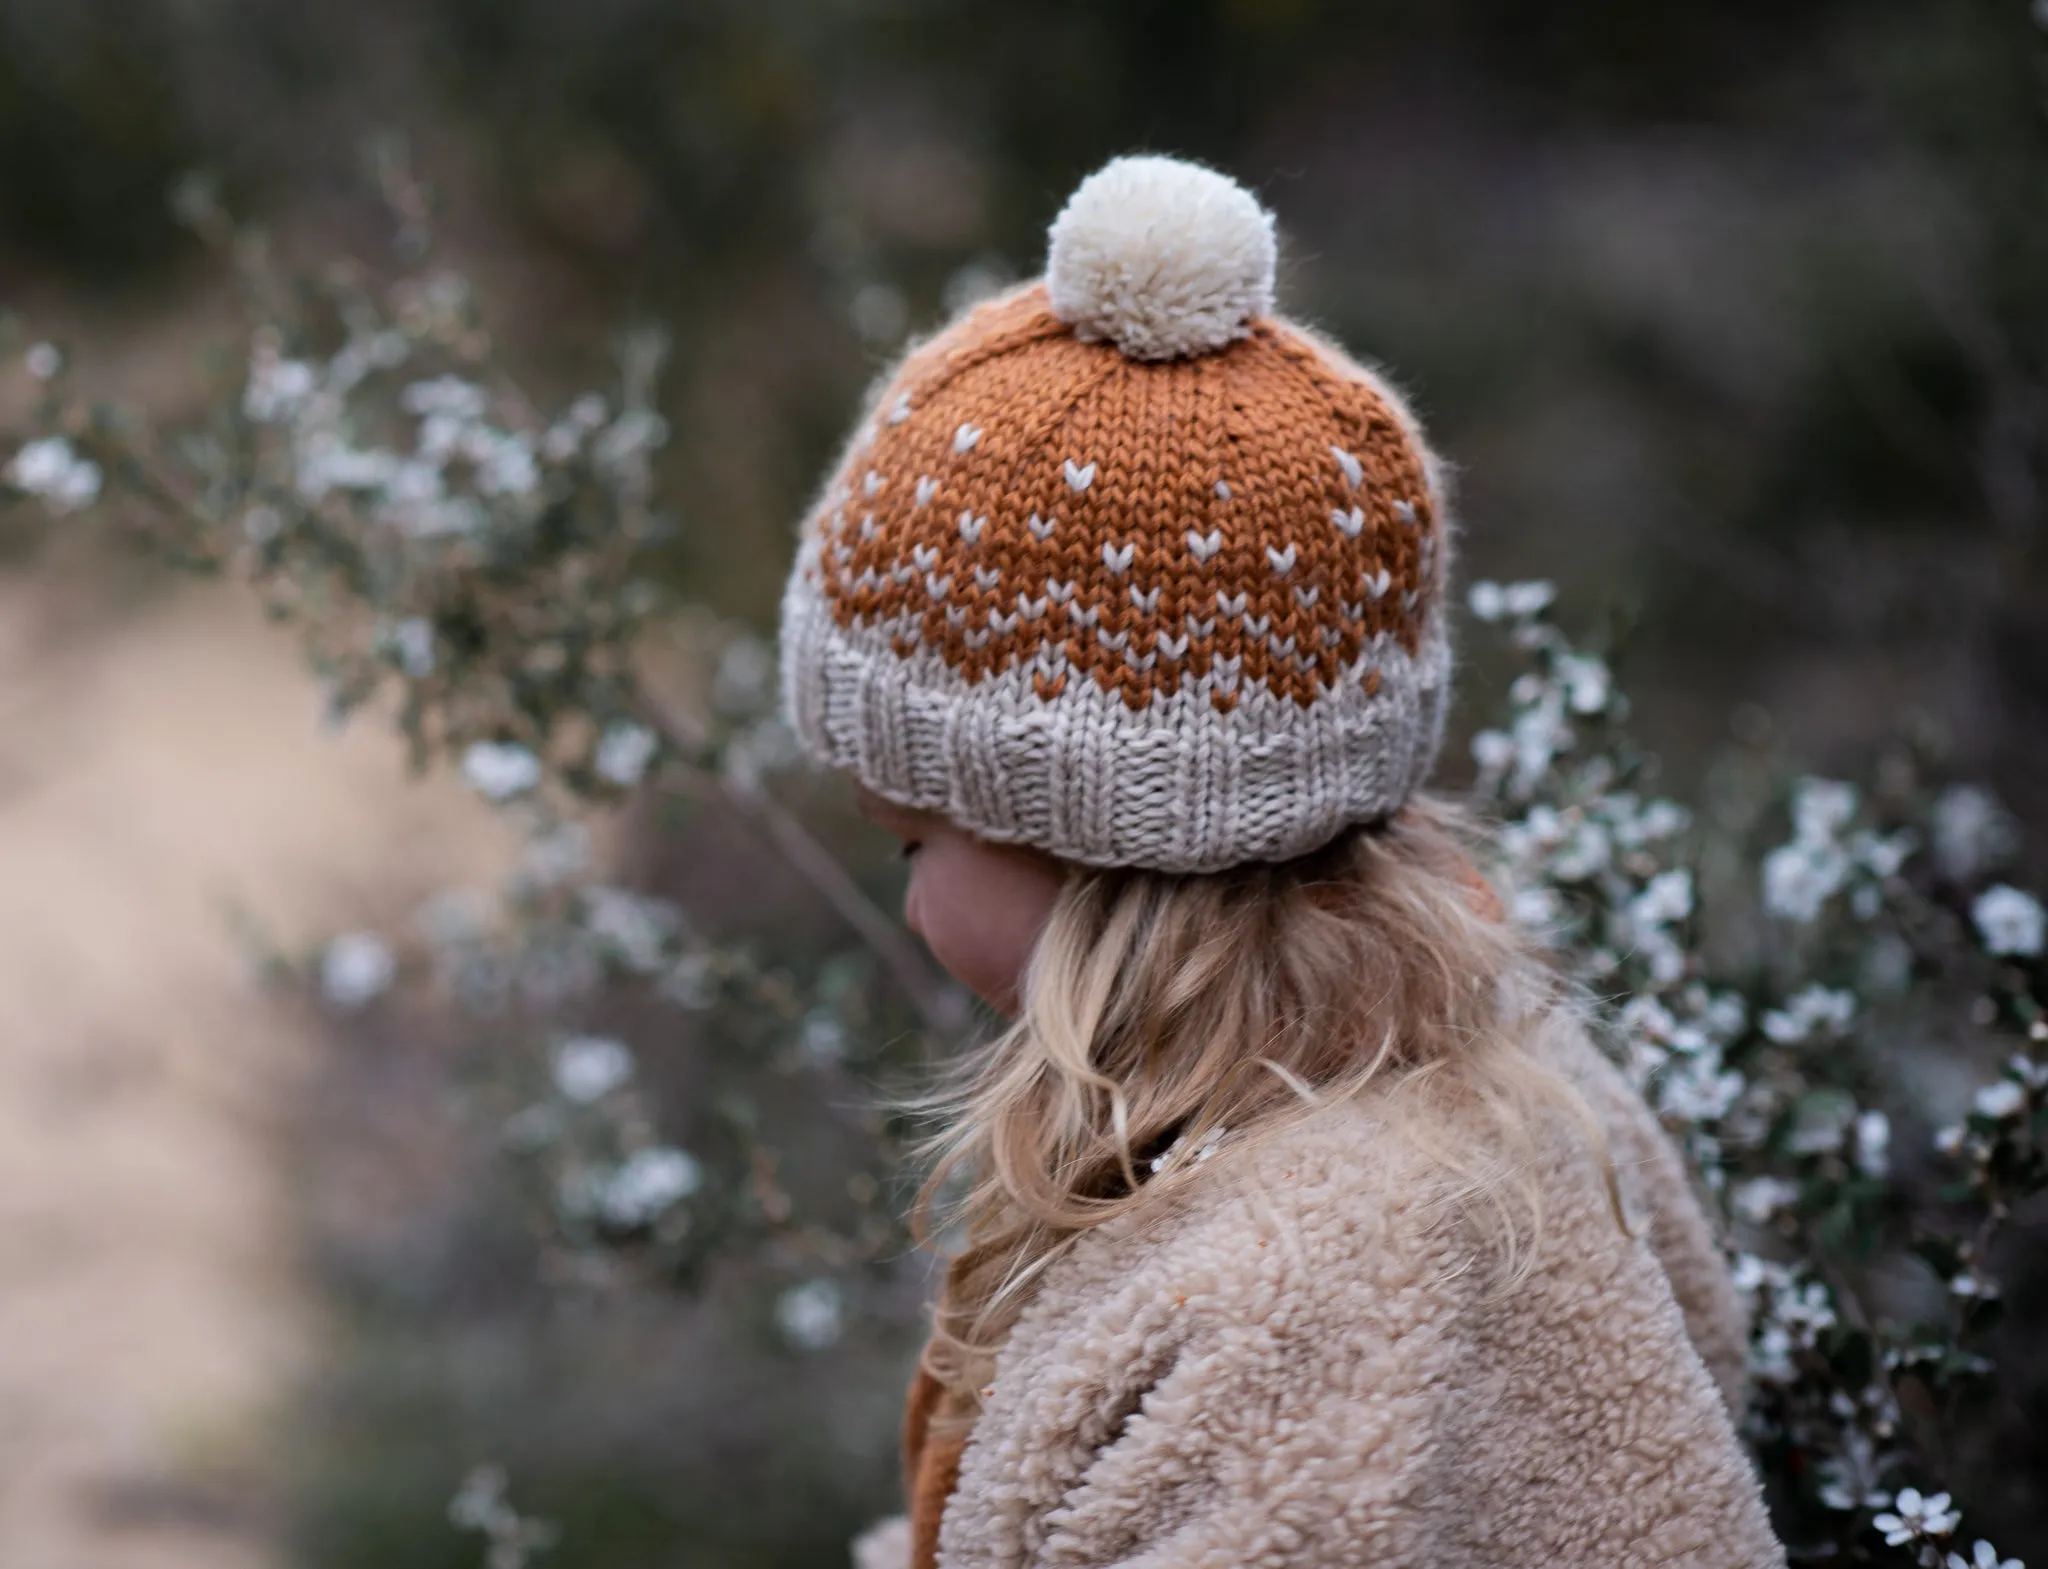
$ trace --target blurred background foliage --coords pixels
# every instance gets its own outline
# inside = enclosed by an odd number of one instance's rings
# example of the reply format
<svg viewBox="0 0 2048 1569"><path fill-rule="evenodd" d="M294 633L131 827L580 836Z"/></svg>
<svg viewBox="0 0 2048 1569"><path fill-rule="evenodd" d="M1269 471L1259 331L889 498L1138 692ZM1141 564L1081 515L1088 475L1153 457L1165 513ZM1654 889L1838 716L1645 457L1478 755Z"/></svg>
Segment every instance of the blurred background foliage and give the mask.
<svg viewBox="0 0 2048 1569"><path fill-rule="evenodd" d="M1143 147L1203 157L1256 186L1282 221L1285 305L1395 369L1459 468L1466 575L1557 577L1566 615L1626 627L1638 732L1688 782L1733 732L1804 767L1854 772L1902 730L1999 794L2039 841L2048 820L2048 685L2042 495L2048 480L2048 18L2019 0L1579 0L1540 7L1497 0L898 0L0 0L0 301L66 341L86 385L178 404L183 363L230 291L221 266L172 221L164 192L201 167L292 256L382 252L386 226L361 163L367 137L400 132L446 205L439 228L534 391L598 383L619 328L659 322L672 337L660 492L681 523L666 566L677 589L769 635L794 520L873 374L956 304L1039 267L1044 226L1076 179L1114 153ZM421 1569L476 1561L443 1520L453 1482L480 1456L507 1463L521 1504L562 1523L560 1566L840 1563L848 1533L892 1498L894 1404L916 1330L917 1269L902 1268L895 1311L858 1318L830 1349L800 1354L763 1327L771 1282L745 1275L691 1299L551 1279L481 1134L457 1136L476 1092L439 1019L392 1006L348 1024L295 1145L308 1260L342 1327L328 1364L285 1418L275 1487L295 1561L322 1569ZM769 852L714 814L635 822L624 861L635 885L673 895L783 963L816 963L846 939ZM645 1051L668 1125L689 1129L697 1041ZM878 898L894 877L883 850L823 794L815 810ZM827 1194L852 1166L823 1121L800 1180ZM2026 1428L2048 1431L2040 1366L2013 1371ZM2042 1521L2000 1520L2006 1550L2048 1552ZM1466 714L1484 713L1500 680L1484 663L1466 671ZM2048 1283L2012 1282L2016 1319Z"/></svg>

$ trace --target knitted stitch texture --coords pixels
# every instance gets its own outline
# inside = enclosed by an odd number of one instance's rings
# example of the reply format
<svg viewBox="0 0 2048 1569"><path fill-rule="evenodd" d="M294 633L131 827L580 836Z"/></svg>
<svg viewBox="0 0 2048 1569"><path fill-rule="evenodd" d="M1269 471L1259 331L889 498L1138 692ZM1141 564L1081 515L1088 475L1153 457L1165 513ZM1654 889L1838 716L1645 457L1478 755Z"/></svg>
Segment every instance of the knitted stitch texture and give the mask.
<svg viewBox="0 0 2048 1569"><path fill-rule="evenodd" d="M1082 280L1054 275L971 311L887 376L804 528L783 606L783 684L792 726L814 755L894 801L937 812L989 840L1026 843L1075 862L1195 872L1306 853L1351 824L1391 815L1423 780L1440 738L1450 659L1442 606L1449 547L1435 461L1398 393L1321 338L1270 314L1233 322L1201 275L1201 217L1224 187L1238 232L1209 231L1242 274L1244 192L1211 171L1147 158L1148 196L1171 202L1181 178L1195 222L1075 237L1071 216L1123 166L1114 163L1076 193L1062 238L1117 295L1091 309ZM1179 329L1159 302L1185 296L1201 306ZM1246 300L1270 299L1269 275L1248 279ZM1161 342L1217 346L1161 359ZM1170 227L1173 244L1146 251L1147 234ZM1115 332L1151 304L1123 347Z"/></svg>

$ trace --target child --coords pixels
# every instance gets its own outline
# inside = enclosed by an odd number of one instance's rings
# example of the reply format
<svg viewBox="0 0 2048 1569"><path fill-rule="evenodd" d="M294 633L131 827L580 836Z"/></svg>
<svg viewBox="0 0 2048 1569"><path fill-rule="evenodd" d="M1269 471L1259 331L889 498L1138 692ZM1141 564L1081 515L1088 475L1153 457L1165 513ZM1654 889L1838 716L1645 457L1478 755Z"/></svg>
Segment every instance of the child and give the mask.
<svg viewBox="0 0 2048 1569"><path fill-rule="evenodd" d="M1165 158L1127 158L1086 180L1052 227L1047 278L969 312L888 378L805 530L784 604L783 677L795 729L914 854L906 914L950 971L1016 1020L951 1086L934 1189L961 1187L960 1232L906 1420L912 1516L863 1540L863 1566L1745 1566L1782 1564L1730 1417L1741 1391L1742 1332L1733 1291L1675 1156L1647 1111L1589 1044L1565 996L1472 867L1455 814L1415 794L1438 746L1449 671L1444 481L1412 415L1384 380L1273 311L1272 218L1224 176Z"/></svg>

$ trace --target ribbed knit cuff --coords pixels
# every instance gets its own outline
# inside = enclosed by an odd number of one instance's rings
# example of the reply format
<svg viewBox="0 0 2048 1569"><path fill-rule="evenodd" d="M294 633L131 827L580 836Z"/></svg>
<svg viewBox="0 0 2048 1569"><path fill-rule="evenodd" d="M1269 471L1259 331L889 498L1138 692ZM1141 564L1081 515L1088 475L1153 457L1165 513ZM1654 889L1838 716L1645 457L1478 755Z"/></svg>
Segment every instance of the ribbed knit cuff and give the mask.
<svg viewBox="0 0 2048 1569"><path fill-rule="evenodd" d="M1451 656L1440 615L1432 615L1416 657L1389 638L1367 648L1342 685L1306 707L1247 683L1229 713L1217 712L1209 683L1189 682L1138 711L1076 671L1052 703L1034 691L1034 666L1016 666L970 685L934 652L894 653L887 627L842 627L798 572L785 601L782 634L784 704L790 723L811 754L899 804L935 812L988 841L1029 845L1075 863L1193 873L1288 859L1319 847L1348 826L1391 816L1421 784L1439 748ZM1375 669L1381 678L1368 696L1364 678Z"/></svg>

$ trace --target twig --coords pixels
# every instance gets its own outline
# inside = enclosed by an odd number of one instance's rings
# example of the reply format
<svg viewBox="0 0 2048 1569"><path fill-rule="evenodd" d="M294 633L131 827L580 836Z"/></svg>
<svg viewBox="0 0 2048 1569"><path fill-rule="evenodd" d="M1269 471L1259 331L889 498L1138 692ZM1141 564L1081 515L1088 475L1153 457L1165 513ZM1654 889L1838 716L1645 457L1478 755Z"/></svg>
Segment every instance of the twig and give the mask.
<svg viewBox="0 0 2048 1569"><path fill-rule="evenodd" d="M967 1012L958 994L935 977L919 949L900 926L870 900L828 850L794 816L760 789L726 780L723 796L748 817L787 860L827 901L844 921L872 948L932 1030L943 1037L956 1034L967 1022Z"/></svg>
<svg viewBox="0 0 2048 1569"><path fill-rule="evenodd" d="M941 1038L956 1037L968 1022L968 1010L961 995L938 979L919 948L903 929L870 899L834 857L794 816L757 785L729 778L715 780L717 797L740 812L823 898L848 927L869 946L932 1033ZM646 704L647 717L672 753L685 759L702 747L692 728L661 712L651 701ZM715 782L708 770L695 768L692 782L702 794Z"/></svg>

